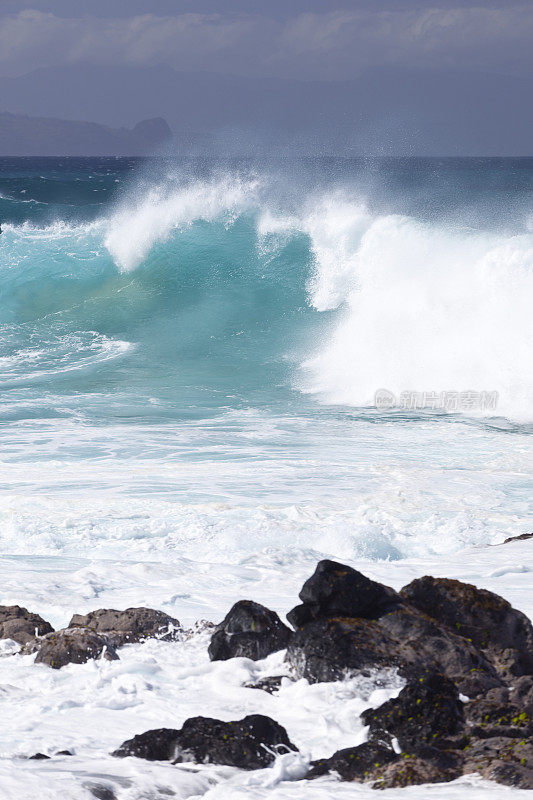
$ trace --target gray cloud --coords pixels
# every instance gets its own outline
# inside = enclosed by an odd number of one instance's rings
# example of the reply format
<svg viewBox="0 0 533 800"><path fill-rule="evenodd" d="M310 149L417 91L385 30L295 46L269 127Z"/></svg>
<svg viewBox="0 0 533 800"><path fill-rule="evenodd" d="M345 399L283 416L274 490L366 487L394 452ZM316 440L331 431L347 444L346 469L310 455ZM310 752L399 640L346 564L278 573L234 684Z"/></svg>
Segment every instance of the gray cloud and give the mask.
<svg viewBox="0 0 533 800"><path fill-rule="evenodd" d="M166 64L180 70L203 70L243 75L339 79L355 77L367 66L450 67L524 74L532 67L533 13L531 2L493 6L452 5L440 0L440 7L381 5L370 8L364 3L355 8L298 13L286 19L258 14L189 12L163 15L152 13L115 17L84 16L69 17L42 10L24 10L0 17L0 73L14 75L44 66L81 63L101 65L135 65Z"/></svg>

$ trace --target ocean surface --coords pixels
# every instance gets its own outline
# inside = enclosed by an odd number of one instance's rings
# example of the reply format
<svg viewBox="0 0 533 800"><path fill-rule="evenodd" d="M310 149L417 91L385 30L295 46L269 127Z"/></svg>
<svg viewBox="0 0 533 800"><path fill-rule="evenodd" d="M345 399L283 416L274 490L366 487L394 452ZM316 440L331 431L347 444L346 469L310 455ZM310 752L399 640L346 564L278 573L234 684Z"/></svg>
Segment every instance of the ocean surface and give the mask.
<svg viewBox="0 0 533 800"><path fill-rule="evenodd" d="M60 626L93 608L151 604L189 624L202 617L217 622L237 599L255 599L285 613L320 557L336 557L397 588L421 573L459 577L498 592L531 616L531 541L502 546L504 538L531 531L533 384L533 159L319 159L252 161L1 158L0 177L0 604L22 604ZM354 721L372 694L355 681L310 687L299 681L266 698L242 687L245 680L280 664L208 664L205 641L198 637L181 648L161 642L126 647L120 662L74 665L55 673L26 656L0 658L0 780L8 798L57 797L88 798L92 782L105 782L120 800L176 796L232 799L366 797L370 790L320 779L306 795L293 763L252 778L219 768L194 773L172 766L119 763L105 754L147 727L176 727L195 713L234 719L256 709L277 718L311 758L354 743ZM507 797L521 792L465 779L432 792L431 798ZM27 763L23 755L73 748L74 759ZM421 787L401 794L425 798Z"/></svg>

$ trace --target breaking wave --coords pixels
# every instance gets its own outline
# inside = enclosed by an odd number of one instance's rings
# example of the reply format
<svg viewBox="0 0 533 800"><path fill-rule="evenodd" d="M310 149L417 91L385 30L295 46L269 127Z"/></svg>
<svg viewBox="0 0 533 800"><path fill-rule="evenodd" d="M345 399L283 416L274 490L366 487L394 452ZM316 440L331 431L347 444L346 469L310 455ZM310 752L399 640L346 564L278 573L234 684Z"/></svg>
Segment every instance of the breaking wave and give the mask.
<svg viewBox="0 0 533 800"><path fill-rule="evenodd" d="M42 226L29 223L5 225L1 241L0 289L3 295L0 323L9 328L0 362L3 381L22 364L30 380L55 372L72 372L113 359L118 353L134 360L144 353L143 378L150 385L150 366L183 373L186 359L189 383L216 386L224 367L227 387L234 378L244 393L247 378L256 390L279 382L331 405L372 406L376 390L385 389L398 398L404 393L497 392L499 405L487 412L524 420L532 409L533 363L529 350L533 335L530 299L533 294L533 234L520 222L505 230L382 210L356 190L293 191L290 198L276 194L276 183L264 176L225 173L214 178L174 179L133 187L113 210L88 223L60 222ZM48 331L37 352L24 336L40 337ZM216 363L218 378L210 383L207 367Z"/></svg>

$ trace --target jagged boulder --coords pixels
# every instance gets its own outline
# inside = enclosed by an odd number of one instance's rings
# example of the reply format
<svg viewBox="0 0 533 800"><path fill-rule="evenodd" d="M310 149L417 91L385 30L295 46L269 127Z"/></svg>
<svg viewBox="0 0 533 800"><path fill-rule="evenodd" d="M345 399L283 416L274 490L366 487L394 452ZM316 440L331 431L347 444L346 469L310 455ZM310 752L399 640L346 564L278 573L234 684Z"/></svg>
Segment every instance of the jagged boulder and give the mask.
<svg viewBox="0 0 533 800"><path fill-rule="evenodd" d="M174 759L176 748L176 744L180 731L176 729L162 728L150 730L135 736L131 739L124 742L112 755L116 757L123 757L132 756L151 761L168 761Z"/></svg>
<svg viewBox="0 0 533 800"><path fill-rule="evenodd" d="M99 609L85 615L75 614L67 627L72 628L86 627L100 634L104 634L109 642L115 647L119 647L125 644L142 641L148 638L155 638L170 640L180 638L182 629L178 620L161 611L142 607L120 611L112 609Z"/></svg>
<svg viewBox="0 0 533 800"><path fill-rule="evenodd" d="M152 760L160 758L178 763L184 762L209 763L233 766L249 770L267 767L275 760L276 754L297 750L289 739L285 729L269 717L261 715L250 715L241 720L228 722L204 717L188 718L180 730L164 729L149 731L123 743L112 755L119 757L135 756Z"/></svg>
<svg viewBox="0 0 533 800"><path fill-rule="evenodd" d="M459 700L458 691L453 682L440 673L427 673L404 687L396 698L389 700L378 708L365 711L361 716L364 723L369 726L369 739L392 747L392 740L396 739L403 753L420 752L422 748L450 748L450 739L463 732L464 722L463 703Z"/></svg>
<svg viewBox="0 0 533 800"><path fill-rule="evenodd" d="M337 751L331 758L318 760L311 763L311 768L306 777L310 779L334 772L344 781L368 781L388 764L398 760L398 755L390 748L375 742L366 742L358 746Z"/></svg>
<svg viewBox="0 0 533 800"><path fill-rule="evenodd" d="M345 617L372 619L377 619L402 603L400 596L392 589L370 579L351 567L329 560L322 560L318 564L314 573L304 584L299 594L302 604L293 608L286 617L296 630L314 620L326 618Z"/></svg>
<svg viewBox="0 0 533 800"><path fill-rule="evenodd" d="M318 682L340 680L349 673L377 667L402 667L405 663L405 656L396 640L391 636L374 620L347 618L331 619L327 618L314 621L297 630L288 646L286 659L298 678L304 677L311 682Z"/></svg>
<svg viewBox="0 0 533 800"><path fill-rule="evenodd" d="M505 600L492 592L455 580L426 576L413 581L402 589L400 594L410 604L431 617L483 651L503 677L509 680L519 676L533 674L533 627L526 615L515 609Z"/></svg>
<svg viewBox="0 0 533 800"><path fill-rule="evenodd" d="M87 628L67 628L46 635L38 643L38 650L35 663L45 663L56 670L70 663L80 664L102 656L108 660L117 660L118 656L114 648L106 638Z"/></svg>
<svg viewBox="0 0 533 800"><path fill-rule="evenodd" d="M461 692L470 697L476 696L500 685L502 681L491 662L472 644L418 609L405 605L380 618L378 625L396 641L396 649L406 665L401 672L408 678L420 671L436 671L444 674L455 682Z"/></svg>
<svg viewBox="0 0 533 800"><path fill-rule="evenodd" d="M454 681L461 692L473 698L533 672L533 628L527 617L497 595L457 581L427 577L415 580L398 593L364 576L347 566L331 561L321 561L299 594L303 602L289 613L288 618L297 631L289 643L287 658L298 676L314 681L334 680L348 673L375 667L396 666L407 679L426 670L441 672Z"/></svg>
<svg viewBox="0 0 533 800"><path fill-rule="evenodd" d="M286 657L297 677L304 677L313 682L337 680L348 674L374 668L395 667L408 679L427 670L440 671L457 680L462 692L467 687L472 695L499 685L499 680L493 668L474 647L445 628L439 627L434 620L407 606L401 606L376 620L356 618L325 618L309 623L296 631L288 647Z"/></svg>
<svg viewBox="0 0 533 800"><path fill-rule="evenodd" d="M234 604L224 619L216 628L211 640L208 651L211 660L225 660L235 657L245 657L254 660L262 659L272 653L286 648L293 634L288 627L284 625L278 615L264 606L255 602L243 600Z"/></svg>
<svg viewBox="0 0 533 800"><path fill-rule="evenodd" d="M37 637L53 632L53 627L39 615L35 613L29 612L25 607L16 606L0 606L0 639L11 639L22 645L24 645Z"/></svg>
<svg viewBox="0 0 533 800"><path fill-rule="evenodd" d="M499 737L529 737L533 735L533 720L530 707L526 709L522 704L516 705L510 702L510 692L506 689L488 691L486 696L479 697L465 705L465 714L468 735L479 739Z"/></svg>
<svg viewBox="0 0 533 800"><path fill-rule="evenodd" d="M473 739L464 750L465 761L464 768L464 774L474 773L486 779L522 789L533 790L533 742L530 738L509 738L500 736L486 739Z"/></svg>
<svg viewBox="0 0 533 800"><path fill-rule="evenodd" d="M374 780L373 789L403 788L415 785L448 782L456 779L462 774L463 762L459 754L451 753L437 761L426 758L419 755L403 756L383 768L379 774L375 771L373 776Z"/></svg>

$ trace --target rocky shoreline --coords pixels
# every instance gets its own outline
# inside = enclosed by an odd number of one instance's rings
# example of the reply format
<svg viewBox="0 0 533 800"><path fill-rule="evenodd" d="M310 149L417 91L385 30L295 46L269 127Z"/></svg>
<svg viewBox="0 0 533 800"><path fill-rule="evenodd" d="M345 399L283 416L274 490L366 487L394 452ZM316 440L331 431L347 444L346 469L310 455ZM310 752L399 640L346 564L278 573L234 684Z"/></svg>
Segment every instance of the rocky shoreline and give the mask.
<svg viewBox="0 0 533 800"><path fill-rule="evenodd" d="M245 657L257 661L277 651L286 651L285 660L293 680L305 678L310 683L339 680L354 675L380 676L394 670L405 683L398 696L360 715L367 730L367 742L312 761L302 780L311 780L329 773L345 781L369 782L375 789L450 781L462 775L473 774L521 789L533 789L533 628L528 618L497 595L460 581L426 576L414 580L398 592L334 561L321 561L300 592L300 603L287 616L291 628L273 611L248 599L237 602L218 626L201 622L196 630L213 628L208 651L211 661ZM66 628L55 632L47 621L19 606L0 606L0 638L17 641L23 654L36 652L35 661L56 669L97 658L118 660L120 647L154 637L178 643L196 634L165 613L144 607L124 610L99 609L86 615L74 615ZM253 714L230 723L204 716L187 719L180 729L163 728L140 732L120 745L111 755L160 761L228 765L247 770L267 768L281 755L297 751L288 731L268 716ZM280 680L273 676L249 688L276 693Z"/></svg>

